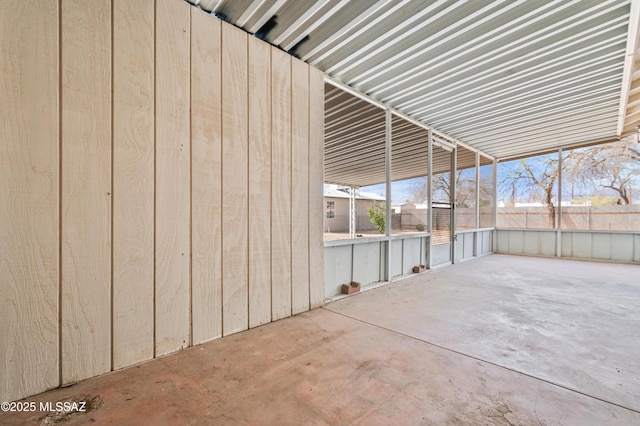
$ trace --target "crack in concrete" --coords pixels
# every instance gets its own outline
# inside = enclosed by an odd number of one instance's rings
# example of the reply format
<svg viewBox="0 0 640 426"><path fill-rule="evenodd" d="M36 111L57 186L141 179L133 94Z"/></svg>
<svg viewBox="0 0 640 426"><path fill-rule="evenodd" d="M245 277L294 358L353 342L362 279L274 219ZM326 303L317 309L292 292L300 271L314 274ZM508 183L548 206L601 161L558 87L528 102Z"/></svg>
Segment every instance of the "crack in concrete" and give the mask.
<svg viewBox="0 0 640 426"><path fill-rule="evenodd" d="M446 347L437 344L423 339L394 330L342 313L334 311L324 306L319 309L357 321L382 330L409 338L449 352L453 353L491 365L495 366L508 371L523 375L542 382L598 401L624 409L636 413L640 413L640 409L633 408L593 395L581 391L549 380L532 375L532 374L521 371L484 359Z"/></svg>

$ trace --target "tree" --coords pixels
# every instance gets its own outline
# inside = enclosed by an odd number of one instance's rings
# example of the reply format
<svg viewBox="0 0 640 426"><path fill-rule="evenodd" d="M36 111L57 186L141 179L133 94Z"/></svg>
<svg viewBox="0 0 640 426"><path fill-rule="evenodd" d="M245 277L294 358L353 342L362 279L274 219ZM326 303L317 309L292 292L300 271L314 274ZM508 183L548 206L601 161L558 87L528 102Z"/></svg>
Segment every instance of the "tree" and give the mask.
<svg viewBox="0 0 640 426"><path fill-rule="evenodd" d="M456 174L456 205L459 207L467 207L475 202L475 181L464 173L467 169L462 170L458 170ZM450 173L446 172L433 175L432 186L432 200L449 203L451 199ZM412 183L409 190L411 197L410 201L417 204L424 203L428 200L427 183L427 176L413 179Z"/></svg>
<svg viewBox="0 0 640 426"><path fill-rule="evenodd" d="M428 200L427 181L427 176L412 179L411 184L409 188L409 192L411 196L410 201L413 203L418 204L425 203L426 200Z"/></svg>
<svg viewBox="0 0 640 426"><path fill-rule="evenodd" d="M494 194L493 175L489 176L480 177L479 189L480 193L479 198L479 208L491 207Z"/></svg>
<svg viewBox="0 0 640 426"><path fill-rule="evenodd" d="M507 195L510 200L511 205L515 205L516 199L527 197L527 201L540 201L547 207L549 214L549 226L555 229L556 213L556 209L553 203L554 190L559 176L558 162L558 158L557 154L550 154L541 156L525 158L516 162L503 163L502 171L504 172L499 184L499 189L502 195Z"/></svg>
<svg viewBox="0 0 640 426"><path fill-rule="evenodd" d="M634 135L617 142L573 150L564 158L563 171L567 173L571 187L577 186L581 189L601 188L613 192L617 198L617 204L622 205L632 204L632 187L640 175L640 146Z"/></svg>
<svg viewBox="0 0 640 426"><path fill-rule="evenodd" d="M373 223L378 231L382 233L386 233L386 225L385 221L386 215L386 203L376 203L372 203L367 212L370 219L371 223Z"/></svg>
<svg viewBox="0 0 640 426"><path fill-rule="evenodd" d="M440 173L432 176L432 200L438 202L451 203L451 192L450 175L449 171L444 173Z"/></svg>
<svg viewBox="0 0 640 426"><path fill-rule="evenodd" d="M475 168L469 168L467 169L458 170L456 174L456 207L460 207L465 208L475 206L475 195L476 191L475 182Z"/></svg>
<svg viewBox="0 0 640 426"><path fill-rule="evenodd" d="M563 187L572 189L572 199L574 189L589 193L597 193L598 188L605 193L597 194L602 200L606 199L606 190L616 194L617 204L632 204L632 186L636 184L640 176L640 145L634 135L617 142L564 151L563 162ZM558 155L554 153L501 164L501 177L498 188L502 198L508 200L506 204L515 205L516 200L530 201L541 201L549 210L549 226L555 228L556 208L554 204L554 192L559 178Z"/></svg>

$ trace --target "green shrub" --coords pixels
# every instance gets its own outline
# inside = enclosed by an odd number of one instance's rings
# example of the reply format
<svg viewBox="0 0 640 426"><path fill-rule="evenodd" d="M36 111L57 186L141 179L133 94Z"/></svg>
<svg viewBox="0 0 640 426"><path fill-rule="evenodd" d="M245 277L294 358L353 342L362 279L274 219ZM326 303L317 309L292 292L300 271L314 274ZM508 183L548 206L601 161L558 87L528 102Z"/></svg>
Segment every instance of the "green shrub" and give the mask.
<svg viewBox="0 0 640 426"><path fill-rule="evenodd" d="M425 230L425 225L423 224L417 224L416 227L417 231L422 232L426 231Z"/></svg>
<svg viewBox="0 0 640 426"><path fill-rule="evenodd" d="M373 203L369 208L367 213L370 219L371 223L373 223L378 231L382 233L386 232L385 222L386 212L386 203Z"/></svg>

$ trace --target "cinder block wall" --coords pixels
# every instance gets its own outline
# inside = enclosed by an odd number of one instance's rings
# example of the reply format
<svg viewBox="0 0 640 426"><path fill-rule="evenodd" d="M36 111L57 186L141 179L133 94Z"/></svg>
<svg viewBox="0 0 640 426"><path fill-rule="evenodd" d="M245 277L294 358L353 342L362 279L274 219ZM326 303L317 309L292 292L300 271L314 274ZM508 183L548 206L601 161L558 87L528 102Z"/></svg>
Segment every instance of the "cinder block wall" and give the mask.
<svg viewBox="0 0 640 426"><path fill-rule="evenodd" d="M0 200L0 400L14 400L318 307L323 301L323 73L179 0L57 0L0 1Z"/></svg>

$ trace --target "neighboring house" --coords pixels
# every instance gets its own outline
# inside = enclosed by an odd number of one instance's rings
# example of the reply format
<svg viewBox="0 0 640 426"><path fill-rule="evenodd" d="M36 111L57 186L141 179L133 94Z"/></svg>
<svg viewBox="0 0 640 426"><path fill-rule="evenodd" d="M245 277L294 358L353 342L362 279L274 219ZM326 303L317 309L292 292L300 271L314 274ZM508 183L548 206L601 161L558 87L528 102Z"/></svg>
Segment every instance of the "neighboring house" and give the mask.
<svg viewBox="0 0 640 426"><path fill-rule="evenodd" d="M399 203L392 203L391 208L392 215L393 214L397 214L401 213L402 207L405 203L397 204Z"/></svg>
<svg viewBox="0 0 640 426"><path fill-rule="evenodd" d="M324 184L324 201L325 207L324 232L341 233L349 232L349 188L331 184ZM407 202L400 204L392 204L393 229L415 230L418 223L426 226L428 219L428 205ZM369 231L375 231L376 229L369 219L367 212L370 206L375 202L385 202L385 197L378 194L365 192L358 192L356 196L356 232ZM450 221L450 211L448 205L434 203L434 229L448 229Z"/></svg>
<svg viewBox="0 0 640 426"><path fill-rule="evenodd" d="M324 232L337 232L339 233L349 232L349 188L332 184L324 184L324 204L325 208L324 223ZM375 226L370 221L367 212L370 206L375 202L384 202L386 197L373 193L357 191L356 196L356 231L366 231L375 230Z"/></svg>
<svg viewBox="0 0 640 426"><path fill-rule="evenodd" d="M399 218L400 217L398 225L401 229L410 230L415 230L417 225L423 225L427 227L429 218L428 213L428 204L406 202L400 206L399 213L400 213ZM436 225L440 223L440 216L442 216L445 222L448 218L448 212L443 215L437 210L441 205L434 202L433 207L434 216L436 219L433 224ZM433 226L437 229L441 229L436 226Z"/></svg>

